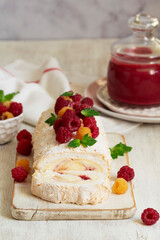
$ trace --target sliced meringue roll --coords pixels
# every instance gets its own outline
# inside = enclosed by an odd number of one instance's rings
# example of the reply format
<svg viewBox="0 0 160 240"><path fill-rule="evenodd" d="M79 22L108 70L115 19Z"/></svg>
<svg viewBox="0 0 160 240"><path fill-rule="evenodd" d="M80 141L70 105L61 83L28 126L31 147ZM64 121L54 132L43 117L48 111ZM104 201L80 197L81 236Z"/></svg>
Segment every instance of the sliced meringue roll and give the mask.
<svg viewBox="0 0 160 240"><path fill-rule="evenodd" d="M36 127L33 137L34 160L33 165L35 171L32 177L32 183L31 188L32 194L45 200L57 203L93 204L99 203L106 199L110 192L110 186L109 179L111 167L111 160L110 151L107 144L104 130L99 117L96 117L97 125L99 128L99 135L96 139L97 141L93 146L85 147L82 145L76 148L68 147L68 143L60 144L55 140L55 133L52 127L45 123L45 120L49 118L52 110L50 109L43 113Z"/></svg>

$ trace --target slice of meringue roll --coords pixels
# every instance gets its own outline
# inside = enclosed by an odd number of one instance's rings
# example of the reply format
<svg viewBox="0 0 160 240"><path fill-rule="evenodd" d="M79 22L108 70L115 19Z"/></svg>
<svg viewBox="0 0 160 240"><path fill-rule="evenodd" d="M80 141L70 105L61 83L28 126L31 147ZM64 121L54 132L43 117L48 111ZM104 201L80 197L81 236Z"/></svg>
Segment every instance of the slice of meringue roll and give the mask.
<svg viewBox="0 0 160 240"><path fill-rule="evenodd" d="M85 147L82 145L76 148L72 148L68 147L68 143L60 144L56 141L53 126L49 127L49 125L45 123L45 120L49 118L52 110L50 109L42 113L33 135L33 151L34 149L33 167L35 171L32 177L31 191L33 195L48 201L56 203L92 204L96 204L101 202L108 197L110 191L110 184L109 179L111 168L111 160L110 151L107 144L104 130L99 117L96 117L97 125L99 128L99 135L96 139L97 141L93 146Z"/></svg>

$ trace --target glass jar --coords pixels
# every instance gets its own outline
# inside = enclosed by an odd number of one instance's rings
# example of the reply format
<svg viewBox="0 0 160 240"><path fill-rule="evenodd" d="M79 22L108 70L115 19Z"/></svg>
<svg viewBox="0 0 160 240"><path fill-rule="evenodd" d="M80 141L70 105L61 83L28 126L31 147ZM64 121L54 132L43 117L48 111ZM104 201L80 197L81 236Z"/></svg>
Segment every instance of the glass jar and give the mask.
<svg viewBox="0 0 160 240"><path fill-rule="evenodd" d="M153 36L153 31L159 24L158 20L146 14L138 14L130 19L129 20L129 27L133 30L133 35L127 38L114 42L111 46L111 57L108 68L108 74L107 79L108 91L111 98L119 102L129 103L130 104L143 105L160 104L160 41Z"/></svg>

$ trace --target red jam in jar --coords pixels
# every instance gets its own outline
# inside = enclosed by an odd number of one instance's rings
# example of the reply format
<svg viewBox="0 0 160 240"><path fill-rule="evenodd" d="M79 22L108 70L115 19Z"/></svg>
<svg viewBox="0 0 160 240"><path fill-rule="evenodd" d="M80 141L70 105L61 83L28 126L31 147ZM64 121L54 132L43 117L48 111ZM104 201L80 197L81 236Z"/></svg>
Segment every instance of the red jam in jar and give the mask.
<svg viewBox="0 0 160 240"><path fill-rule="evenodd" d="M158 20L147 15L143 14L138 14L135 18L131 18L129 22L129 26L133 29L133 36L116 42L112 45L111 50L111 57L108 68L108 74L107 79L108 91L111 98L117 101L127 103L129 104L144 105L160 104L160 45L159 40L153 37L152 34L153 29L158 25Z"/></svg>

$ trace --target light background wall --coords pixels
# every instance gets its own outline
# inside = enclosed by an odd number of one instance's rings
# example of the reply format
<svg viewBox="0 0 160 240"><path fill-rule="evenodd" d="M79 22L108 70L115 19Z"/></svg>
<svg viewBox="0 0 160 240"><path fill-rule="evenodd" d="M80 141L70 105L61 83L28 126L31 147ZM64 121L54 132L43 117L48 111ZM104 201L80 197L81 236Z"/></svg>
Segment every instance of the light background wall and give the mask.
<svg viewBox="0 0 160 240"><path fill-rule="evenodd" d="M45 40L60 39L93 38L119 37L126 36L130 34L127 23L129 18L139 12L146 12L160 19L160 0L0 0L0 40ZM156 34L160 36L158 29Z"/></svg>

